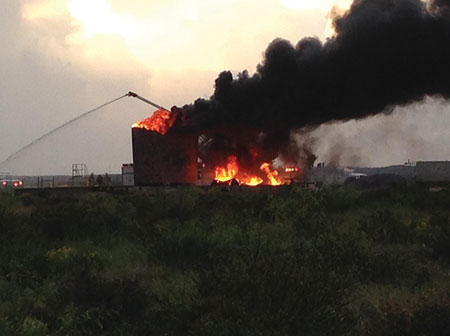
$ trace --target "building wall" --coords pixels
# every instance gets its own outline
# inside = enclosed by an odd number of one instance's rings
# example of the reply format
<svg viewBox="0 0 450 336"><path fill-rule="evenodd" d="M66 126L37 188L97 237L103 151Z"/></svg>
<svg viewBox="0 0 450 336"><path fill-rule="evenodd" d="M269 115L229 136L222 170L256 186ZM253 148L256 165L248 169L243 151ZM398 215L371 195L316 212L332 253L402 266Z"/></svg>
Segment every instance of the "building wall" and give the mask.
<svg viewBox="0 0 450 336"><path fill-rule="evenodd" d="M198 136L191 134L173 134L169 133L164 135L154 132L139 128L132 128L132 135L135 185L139 186L152 185L195 184L197 179L197 156Z"/></svg>

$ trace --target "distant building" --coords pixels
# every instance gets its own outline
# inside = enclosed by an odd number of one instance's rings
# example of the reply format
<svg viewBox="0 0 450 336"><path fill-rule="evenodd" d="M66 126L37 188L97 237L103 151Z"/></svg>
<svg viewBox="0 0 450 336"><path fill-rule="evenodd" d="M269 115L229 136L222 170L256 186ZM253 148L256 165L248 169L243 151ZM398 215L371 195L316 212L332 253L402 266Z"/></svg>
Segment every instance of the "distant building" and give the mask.
<svg viewBox="0 0 450 336"><path fill-rule="evenodd" d="M135 185L134 180L134 167L132 163L128 164L123 164L122 167L122 185L125 186L133 186Z"/></svg>
<svg viewBox="0 0 450 336"><path fill-rule="evenodd" d="M424 181L439 182L450 181L450 161L418 161L415 167L415 179L418 181Z"/></svg>

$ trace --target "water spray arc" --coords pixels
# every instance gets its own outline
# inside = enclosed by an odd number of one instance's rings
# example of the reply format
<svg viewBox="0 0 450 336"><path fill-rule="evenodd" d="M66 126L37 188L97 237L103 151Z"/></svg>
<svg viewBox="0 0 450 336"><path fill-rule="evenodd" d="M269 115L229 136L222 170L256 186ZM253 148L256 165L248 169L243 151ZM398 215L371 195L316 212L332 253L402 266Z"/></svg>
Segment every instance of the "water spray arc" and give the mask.
<svg viewBox="0 0 450 336"><path fill-rule="evenodd" d="M136 98L142 101L159 109L168 110L165 108L135 93L135 92L130 91L123 95L105 103L74 118L55 128L36 139L18 150L10 155L4 160L0 162L0 166L4 164L15 157L22 152L27 149L49 136L57 132L76 121L81 119L101 109L122 99L126 97L131 97Z"/></svg>

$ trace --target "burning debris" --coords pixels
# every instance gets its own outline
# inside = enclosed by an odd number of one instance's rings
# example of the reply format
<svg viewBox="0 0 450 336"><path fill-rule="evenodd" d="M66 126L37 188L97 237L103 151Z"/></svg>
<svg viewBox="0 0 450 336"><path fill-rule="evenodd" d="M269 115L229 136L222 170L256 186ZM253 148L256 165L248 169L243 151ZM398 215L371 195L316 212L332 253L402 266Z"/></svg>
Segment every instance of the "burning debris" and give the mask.
<svg viewBox="0 0 450 336"><path fill-rule="evenodd" d="M423 100L427 96L450 97L450 6L448 0L433 0L425 2L418 0L355 0L348 12L334 17L333 24L336 34L323 43L317 38L304 38L295 46L286 40L276 39L267 48L263 61L258 65L256 73L250 76L246 70L234 77L230 71L223 71L215 81L215 91L210 100L198 99L192 104L159 113L137 125L162 134L189 133L201 138L198 144L198 156L205 165L215 171L215 180L220 181L238 180L243 184L257 185L262 183L276 185L283 183L279 172L270 165L277 159L299 166L299 173L303 173L314 164L316 158L306 143L293 143L293 134L301 129L307 134L323 123L365 118L379 113L392 111L395 105L404 105Z"/></svg>

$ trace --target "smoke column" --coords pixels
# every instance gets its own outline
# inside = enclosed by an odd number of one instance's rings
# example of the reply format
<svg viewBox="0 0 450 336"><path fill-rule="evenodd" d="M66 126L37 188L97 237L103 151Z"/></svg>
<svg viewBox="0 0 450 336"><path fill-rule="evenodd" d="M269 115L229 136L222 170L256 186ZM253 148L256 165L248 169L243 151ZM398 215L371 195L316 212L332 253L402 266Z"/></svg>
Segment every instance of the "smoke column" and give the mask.
<svg viewBox="0 0 450 336"><path fill-rule="evenodd" d="M276 39L269 45L255 74L250 76L245 70L234 79L230 71L223 71L216 80L214 94L209 100L199 99L192 105L183 107L183 128L205 132L209 138L204 150L206 158L218 153L231 151L251 161L252 151L266 159L274 159L283 147L290 144L289 135L292 130L314 128L323 123L365 118L383 112L389 112L394 106L411 104L422 100L427 96L450 97L450 0L436 0L425 2L418 0L355 0L349 10L343 15L334 17L333 24L336 34L323 43L318 38L310 37L301 40L294 46L286 40Z"/></svg>

